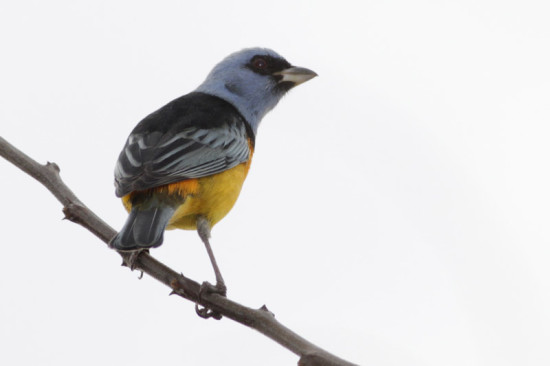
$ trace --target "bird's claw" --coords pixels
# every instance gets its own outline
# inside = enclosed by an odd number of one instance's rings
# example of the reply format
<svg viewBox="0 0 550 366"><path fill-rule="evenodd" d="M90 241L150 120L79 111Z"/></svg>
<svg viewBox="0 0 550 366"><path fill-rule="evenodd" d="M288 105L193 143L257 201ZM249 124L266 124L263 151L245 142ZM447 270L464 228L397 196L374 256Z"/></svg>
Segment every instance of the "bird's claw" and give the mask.
<svg viewBox="0 0 550 366"><path fill-rule="evenodd" d="M124 259L123 266L125 266L129 267L131 271L135 270L137 267L137 260L140 255L144 252L149 252L149 250L147 249L141 249L130 252L130 253L128 257ZM139 271L142 273L139 277L140 280L143 276L143 271Z"/></svg>
<svg viewBox="0 0 550 366"><path fill-rule="evenodd" d="M201 284L198 296L198 300L195 304L195 310L198 316L205 319L212 318L219 320L222 318L221 314L206 307L201 307L199 302L202 302L202 297L204 293L215 294L225 297L227 292L227 288L223 282L217 282L215 286L206 281Z"/></svg>
<svg viewBox="0 0 550 366"><path fill-rule="evenodd" d="M195 310L198 316L204 319L213 318L217 320L220 320L223 316L219 313L205 307L201 307L197 302L195 305Z"/></svg>

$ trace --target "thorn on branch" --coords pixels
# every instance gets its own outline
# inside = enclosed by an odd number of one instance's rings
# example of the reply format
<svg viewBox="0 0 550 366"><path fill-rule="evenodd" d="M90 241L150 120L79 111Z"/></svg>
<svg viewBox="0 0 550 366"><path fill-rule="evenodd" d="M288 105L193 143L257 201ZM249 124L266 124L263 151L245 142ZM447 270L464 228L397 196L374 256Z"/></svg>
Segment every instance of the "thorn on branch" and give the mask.
<svg viewBox="0 0 550 366"><path fill-rule="evenodd" d="M70 221L78 224L82 224L82 220L81 219L83 212L87 209L80 204L76 203L70 203L65 206L62 210L65 216L64 219L70 220Z"/></svg>
<svg viewBox="0 0 550 366"><path fill-rule="evenodd" d="M259 310L264 311L271 315L271 316L275 317L275 314L269 310L265 304L263 305L259 308Z"/></svg>
<svg viewBox="0 0 550 366"><path fill-rule="evenodd" d="M168 295L178 295L186 298L184 289L179 281L179 278L173 278L170 282L170 286L172 289L171 293ZM184 279L186 278L182 275L184 274L180 274L181 278Z"/></svg>
<svg viewBox="0 0 550 366"><path fill-rule="evenodd" d="M177 293L176 291L177 291L181 290L181 286L180 286L178 281L175 277L170 283L170 285L173 290L172 292Z"/></svg>
<svg viewBox="0 0 550 366"><path fill-rule="evenodd" d="M74 204L70 204L66 206L62 208L62 210L64 214L64 220L68 220L78 224L79 222L78 218L75 212L75 209Z"/></svg>
<svg viewBox="0 0 550 366"><path fill-rule="evenodd" d="M49 160L46 164L46 167L49 169L53 169L56 173L60 173L60 169L58 165L54 162L49 162Z"/></svg>

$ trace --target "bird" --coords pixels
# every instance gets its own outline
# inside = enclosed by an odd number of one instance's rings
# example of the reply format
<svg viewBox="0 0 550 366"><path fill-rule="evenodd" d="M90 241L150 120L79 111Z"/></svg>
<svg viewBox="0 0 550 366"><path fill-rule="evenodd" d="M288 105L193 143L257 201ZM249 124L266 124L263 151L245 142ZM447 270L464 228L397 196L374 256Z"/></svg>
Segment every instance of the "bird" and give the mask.
<svg viewBox="0 0 550 366"><path fill-rule="evenodd" d="M110 242L110 247L120 251L135 253L160 246L163 242L164 231L171 229L197 230L199 236L206 248L216 279L215 287L206 282L210 291L225 295L227 288L214 256L210 243L211 230L234 206L251 165L258 128L263 117L276 106L283 96L294 87L318 76L315 72L307 68L292 66L287 60L271 49L255 47L240 50L227 56L213 68L202 83L194 90L170 102L141 120L131 132L118 158L114 171L116 193L129 213L126 221L122 228Z"/></svg>

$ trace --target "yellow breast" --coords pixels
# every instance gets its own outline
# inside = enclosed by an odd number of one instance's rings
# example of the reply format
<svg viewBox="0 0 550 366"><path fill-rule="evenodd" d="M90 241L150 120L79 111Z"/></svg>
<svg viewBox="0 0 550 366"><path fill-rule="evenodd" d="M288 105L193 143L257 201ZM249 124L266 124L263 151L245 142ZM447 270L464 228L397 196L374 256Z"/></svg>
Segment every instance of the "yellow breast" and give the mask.
<svg viewBox="0 0 550 366"><path fill-rule="evenodd" d="M239 195L250 165L250 161L247 163L241 164L229 170L210 176L197 179L197 186L193 193L187 194L183 203L177 210L168 224L167 229L173 229L177 228L191 230L196 229L196 222L197 216L203 216L207 218L213 226L223 218L231 209L234 205ZM182 182L173 185L184 184L187 182Z"/></svg>

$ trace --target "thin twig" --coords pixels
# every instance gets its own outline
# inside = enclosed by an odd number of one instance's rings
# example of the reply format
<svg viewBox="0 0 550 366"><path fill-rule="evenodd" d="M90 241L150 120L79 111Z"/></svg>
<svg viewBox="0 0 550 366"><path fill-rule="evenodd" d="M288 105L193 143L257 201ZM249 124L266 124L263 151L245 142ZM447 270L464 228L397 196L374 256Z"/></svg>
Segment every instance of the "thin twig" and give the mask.
<svg viewBox="0 0 550 366"><path fill-rule="evenodd" d="M216 294L204 293L199 297L200 284L178 273L155 259L144 251L135 260L133 267L151 276L172 289L172 293L199 304L215 312L256 330L270 338L300 357L299 366L352 366L353 364L337 357L318 347L295 333L277 321L274 316L264 305L259 309L250 308L239 304L227 298ZM60 168L54 163L40 164L10 144L0 136L0 155L37 180L47 188L61 203L66 218L86 228L107 244L117 232L83 204L69 188L64 183L59 176ZM130 263L130 253L117 252L122 256L124 263Z"/></svg>

